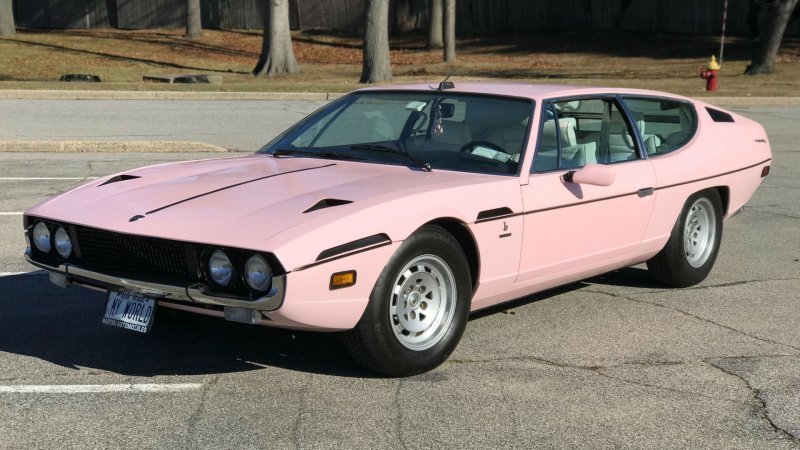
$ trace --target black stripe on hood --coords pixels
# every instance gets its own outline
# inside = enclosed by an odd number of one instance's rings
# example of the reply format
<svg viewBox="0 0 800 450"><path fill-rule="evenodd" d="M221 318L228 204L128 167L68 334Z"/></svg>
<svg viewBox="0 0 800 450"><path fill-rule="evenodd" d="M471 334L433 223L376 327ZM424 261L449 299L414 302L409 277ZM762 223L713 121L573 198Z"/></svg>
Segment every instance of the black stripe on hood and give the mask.
<svg viewBox="0 0 800 450"><path fill-rule="evenodd" d="M184 199L178 201L158 208L147 212L144 214L149 215L180 204L205 196L218 192L240 186L246 184L274 177L282 175L300 172L310 170L319 169L336 165L334 162L329 164L307 168L300 169L264 176L234 184L220 188Z"/></svg>

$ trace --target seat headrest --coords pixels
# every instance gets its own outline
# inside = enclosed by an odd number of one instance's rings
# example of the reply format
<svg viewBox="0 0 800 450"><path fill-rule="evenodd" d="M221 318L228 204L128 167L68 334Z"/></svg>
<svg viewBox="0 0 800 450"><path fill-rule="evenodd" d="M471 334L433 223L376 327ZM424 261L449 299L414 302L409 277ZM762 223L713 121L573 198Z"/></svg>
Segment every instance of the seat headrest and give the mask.
<svg viewBox="0 0 800 450"><path fill-rule="evenodd" d="M561 146L564 147L576 145L577 141L575 131L576 119L572 118L560 118L558 121L558 125L560 129ZM556 136L556 127L555 120L548 120L544 122L542 133L543 134L542 138L548 140L548 142L555 142Z"/></svg>

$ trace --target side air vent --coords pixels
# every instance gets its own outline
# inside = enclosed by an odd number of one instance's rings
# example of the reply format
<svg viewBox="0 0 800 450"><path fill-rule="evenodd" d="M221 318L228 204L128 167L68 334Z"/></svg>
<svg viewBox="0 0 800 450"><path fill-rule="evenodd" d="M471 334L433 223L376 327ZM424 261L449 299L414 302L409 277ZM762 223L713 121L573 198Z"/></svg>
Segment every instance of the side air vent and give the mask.
<svg viewBox="0 0 800 450"><path fill-rule="evenodd" d="M513 214L513 212L510 208L506 207L502 207L493 209L481 211L478 215L476 221L484 221L506 216Z"/></svg>
<svg viewBox="0 0 800 450"><path fill-rule="evenodd" d="M706 107L706 109L714 122L734 122L733 117L729 114L725 112L712 108Z"/></svg>
<svg viewBox="0 0 800 450"><path fill-rule="evenodd" d="M303 212L304 214L323 209L352 203L353 202L349 200L333 199L322 199L309 208Z"/></svg>
<svg viewBox="0 0 800 450"><path fill-rule="evenodd" d="M139 176L123 174L124 175L119 175L114 177L99 185L98 187L101 186L127 180L136 179L140 178Z"/></svg>

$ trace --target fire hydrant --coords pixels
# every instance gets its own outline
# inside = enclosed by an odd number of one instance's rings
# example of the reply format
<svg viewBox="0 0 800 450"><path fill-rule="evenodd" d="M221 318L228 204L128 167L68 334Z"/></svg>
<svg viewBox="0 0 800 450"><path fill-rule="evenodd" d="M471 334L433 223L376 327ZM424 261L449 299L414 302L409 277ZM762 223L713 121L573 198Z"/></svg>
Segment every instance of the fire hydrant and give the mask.
<svg viewBox="0 0 800 450"><path fill-rule="evenodd" d="M714 55L712 55L710 61L707 66L705 70L701 69L700 73L700 77L707 81L706 86L706 91L716 91L718 83L718 72L720 69L720 65L718 64Z"/></svg>

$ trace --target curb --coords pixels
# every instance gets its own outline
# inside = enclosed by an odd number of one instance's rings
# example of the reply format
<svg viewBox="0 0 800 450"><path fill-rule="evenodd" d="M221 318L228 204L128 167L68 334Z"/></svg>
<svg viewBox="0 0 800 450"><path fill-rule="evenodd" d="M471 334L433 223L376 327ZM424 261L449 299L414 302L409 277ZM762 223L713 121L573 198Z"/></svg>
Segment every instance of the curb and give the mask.
<svg viewBox="0 0 800 450"><path fill-rule="evenodd" d="M9 100L13 99L28 100L294 100L327 101L336 99L346 94L330 92L326 93L300 92L197 92L175 91L122 91L100 90L0 90L0 100ZM800 97L771 97L711 96L692 96L692 97L721 107L740 106L800 106Z"/></svg>
<svg viewBox="0 0 800 450"><path fill-rule="evenodd" d="M307 100L326 101L336 99L346 94L343 93L280 92L196 92L174 91L130 91L78 90L0 90L0 100L20 99L25 100Z"/></svg>
<svg viewBox="0 0 800 450"><path fill-rule="evenodd" d="M25 152L70 153L182 153L207 152L229 152L225 148L201 142L175 141L0 141L0 152L20 153Z"/></svg>
<svg viewBox="0 0 800 450"><path fill-rule="evenodd" d="M721 97L703 96L690 97L721 107L744 107L767 106L800 106L800 97Z"/></svg>

